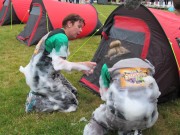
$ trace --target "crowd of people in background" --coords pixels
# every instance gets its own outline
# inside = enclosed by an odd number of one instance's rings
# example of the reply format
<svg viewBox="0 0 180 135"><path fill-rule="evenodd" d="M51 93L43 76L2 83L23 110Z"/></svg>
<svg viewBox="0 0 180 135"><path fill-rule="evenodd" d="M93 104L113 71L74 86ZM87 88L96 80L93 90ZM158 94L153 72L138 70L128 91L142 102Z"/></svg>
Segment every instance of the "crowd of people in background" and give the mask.
<svg viewBox="0 0 180 135"><path fill-rule="evenodd" d="M157 6L159 2L159 5L163 5L164 2L165 6L168 6L169 1L172 6L173 2L172 0L150 0L152 6L153 5L156 4ZM148 0L146 0L146 1L147 1Z"/></svg>
<svg viewBox="0 0 180 135"><path fill-rule="evenodd" d="M94 0L60 0L58 1L64 2L77 3L75 4L84 3L82 4L90 3L90 4L94 3Z"/></svg>
<svg viewBox="0 0 180 135"><path fill-rule="evenodd" d="M176 11L176 14L180 14L179 8L180 6L179 7L180 3L180 0L141 0L141 3L146 6L149 7L165 8L169 10L171 12ZM60 0L58 1L65 2L66 2L78 4L92 4L97 2L98 4L98 0ZM123 3L127 0L106 0L105 4L106 3L113 3L118 4Z"/></svg>
<svg viewBox="0 0 180 135"><path fill-rule="evenodd" d="M143 3L152 5L161 6L168 6L168 5L172 6L173 4L173 0L142 0ZM96 1L92 0L60 0L58 1L65 2L74 3L79 4L80 3L85 4L89 3L92 4ZM122 3L126 1L124 0L108 0L108 2L118 3ZM97 1L99 0L95 0Z"/></svg>

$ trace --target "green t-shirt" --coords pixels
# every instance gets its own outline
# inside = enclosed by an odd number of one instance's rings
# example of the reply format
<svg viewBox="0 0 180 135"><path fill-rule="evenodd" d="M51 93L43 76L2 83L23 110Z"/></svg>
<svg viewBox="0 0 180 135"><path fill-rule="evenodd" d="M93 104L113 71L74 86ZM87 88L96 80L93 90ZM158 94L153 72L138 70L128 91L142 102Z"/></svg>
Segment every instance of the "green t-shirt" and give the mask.
<svg viewBox="0 0 180 135"><path fill-rule="evenodd" d="M107 88L109 87L110 81L110 74L108 70L108 68L106 64L104 64L101 70L101 75L104 87Z"/></svg>
<svg viewBox="0 0 180 135"><path fill-rule="evenodd" d="M47 39L46 38L45 45L46 52L47 50L50 54L53 50L54 48L56 55L63 57L65 57L65 59L68 55L68 37L63 33L59 33L51 36Z"/></svg>

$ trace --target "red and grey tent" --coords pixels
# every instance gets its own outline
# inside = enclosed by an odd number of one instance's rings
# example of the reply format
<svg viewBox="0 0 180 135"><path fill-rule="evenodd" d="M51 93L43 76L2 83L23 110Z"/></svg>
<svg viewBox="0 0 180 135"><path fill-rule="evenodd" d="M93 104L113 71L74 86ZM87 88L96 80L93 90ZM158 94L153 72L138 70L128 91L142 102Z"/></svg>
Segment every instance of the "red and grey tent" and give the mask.
<svg viewBox="0 0 180 135"><path fill-rule="evenodd" d="M88 76L84 75L80 78L80 83L89 89L98 94L99 94L99 78L101 70L102 65L105 63L110 67L118 61L122 59L131 58L136 57L149 60L153 64L155 68L155 72L154 76L161 92L161 95L158 102L164 102L179 96L180 86L180 68L179 70L180 54L179 40L180 34L179 28L180 22L180 18L172 13L167 12L158 10L148 10L145 6L141 5L137 10L129 10L124 7L124 5L121 5L113 11L107 19L104 25L102 35L102 39L98 48L92 60L98 63L93 74ZM129 53L119 56L115 57L114 59L110 60L105 56L109 48L109 44L113 39L117 39L121 41L123 47L130 51Z"/></svg>
<svg viewBox="0 0 180 135"><path fill-rule="evenodd" d="M29 46L37 43L41 38L43 36L48 32L52 30L53 29L49 19L47 16L45 8L42 0L32 0L30 7L30 12L29 18L25 26L23 31L17 36L17 39L23 43L28 45Z"/></svg>
<svg viewBox="0 0 180 135"><path fill-rule="evenodd" d="M20 23L20 21L17 16L14 10L13 5L11 0L4 0L3 3L2 10L1 8L0 15L0 23L1 27L3 25L16 24Z"/></svg>
<svg viewBox="0 0 180 135"><path fill-rule="evenodd" d="M32 1L33 0L0 0L0 25L17 24L22 23L20 22L25 23L26 23L28 19L29 15L29 11L30 5ZM1 3L2 5L2 11L1 8Z"/></svg>
<svg viewBox="0 0 180 135"><path fill-rule="evenodd" d="M32 0L12 0L13 7L18 18L22 23L26 23L27 22L29 17L29 13L30 7Z"/></svg>
<svg viewBox="0 0 180 135"><path fill-rule="evenodd" d="M43 35L44 35L49 31L53 29L60 28L62 27L62 22L63 18L69 14L74 13L78 14L84 18L86 23L81 34L77 37L80 38L85 37L91 35L98 29L102 26L98 18L98 15L96 10L92 5L88 4L75 4L63 2L52 0L43 0L41 1L37 0L33 0L31 6L30 16L28 20L27 24L25 28L16 38L29 46L37 44L37 43ZM102 32L97 32L98 35Z"/></svg>

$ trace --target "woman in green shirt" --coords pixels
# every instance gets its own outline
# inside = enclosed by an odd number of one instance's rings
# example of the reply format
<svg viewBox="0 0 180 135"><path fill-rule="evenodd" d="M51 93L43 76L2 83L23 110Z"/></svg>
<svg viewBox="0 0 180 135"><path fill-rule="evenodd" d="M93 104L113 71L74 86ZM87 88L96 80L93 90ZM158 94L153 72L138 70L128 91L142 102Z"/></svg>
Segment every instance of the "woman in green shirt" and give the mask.
<svg viewBox="0 0 180 135"><path fill-rule="evenodd" d="M70 82L64 78L64 76L59 72L62 70L70 71L75 70L81 71L88 75L92 73L94 68L97 64L94 62L70 62L66 60L69 54L68 43L69 39L74 39L82 32L82 28L85 24L84 19L79 16L80 15L75 14L71 14L64 18L61 29L57 29L45 35L39 42L36 46L36 48L32 57L29 64L24 68L20 66L20 71L24 73L26 78L26 83L30 86L30 91L27 97L26 108L26 112L30 112L34 110L38 112L49 112L56 111L67 112L76 111L78 103L76 96L77 92L76 88L72 86Z"/></svg>

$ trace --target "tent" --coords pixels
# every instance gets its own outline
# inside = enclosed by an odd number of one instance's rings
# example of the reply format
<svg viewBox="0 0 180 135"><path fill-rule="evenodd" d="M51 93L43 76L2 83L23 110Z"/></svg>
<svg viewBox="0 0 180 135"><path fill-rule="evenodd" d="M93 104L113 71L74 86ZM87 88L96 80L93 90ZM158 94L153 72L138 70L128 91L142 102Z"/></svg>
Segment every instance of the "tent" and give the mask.
<svg viewBox="0 0 180 135"><path fill-rule="evenodd" d="M0 0L0 12L3 6L4 0Z"/></svg>
<svg viewBox="0 0 180 135"><path fill-rule="evenodd" d="M28 19L29 15L29 11L30 5L32 1L33 0L0 0L0 25L17 24L22 23L20 22L25 23L26 23Z"/></svg>
<svg viewBox="0 0 180 135"><path fill-rule="evenodd" d="M25 26L23 31L17 36L17 39L23 43L28 45L29 46L37 43L41 38L43 36L48 32L52 30L53 28L49 19L48 17L47 19L46 11L42 0L32 0L32 2L30 6L29 18Z"/></svg>
<svg viewBox="0 0 180 135"><path fill-rule="evenodd" d="M180 37L180 33L179 29L180 19L172 13L167 12L153 9L149 9L142 5L136 10L129 10L124 7L124 5L119 5L110 15L107 19L104 25L102 35L102 39L98 48L92 60L92 61L98 62L93 74L88 76L83 75L79 83L86 87L90 90L98 94L99 94L99 78L102 65L105 63L110 67L119 60L123 59L136 57L149 60L153 64L155 68L155 72L154 76L161 92L161 96L159 98L159 102L165 102L172 99L177 98L180 90L180 70L179 66L180 62L180 50L179 45L180 41L178 37ZM115 39L122 41L122 46L128 50L129 50L129 53L119 56L115 57L114 59L110 60L105 56L108 50L110 42Z"/></svg>
<svg viewBox="0 0 180 135"><path fill-rule="evenodd" d="M30 5L32 1L33 0L0 0L0 25L4 25L15 24L26 23L28 19L29 15L29 11Z"/></svg>
<svg viewBox="0 0 180 135"><path fill-rule="evenodd" d="M75 13L78 14L84 18L86 23L85 27L83 27L82 33L76 38L80 38L85 37L91 35L98 29L102 26L98 18L97 12L95 8L92 5L88 4L75 4L63 2L52 0L43 0L41 1L37 0L33 0L31 4L31 7L30 16L24 30L17 36L17 39L21 41L29 46L37 44L41 37L47 33L47 32L57 28L61 28L62 26L62 21L64 17L71 13ZM97 32L98 35L102 32Z"/></svg>
<svg viewBox="0 0 180 135"><path fill-rule="evenodd" d="M30 7L32 0L12 0L13 7L18 18L22 23L26 23L27 22L29 17L29 13Z"/></svg>
<svg viewBox="0 0 180 135"><path fill-rule="evenodd" d="M3 5L0 11L0 26L5 25L13 24L17 24L21 22L20 21L17 16L14 10L13 4L12 4L11 0L4 0Z"/></svg>

